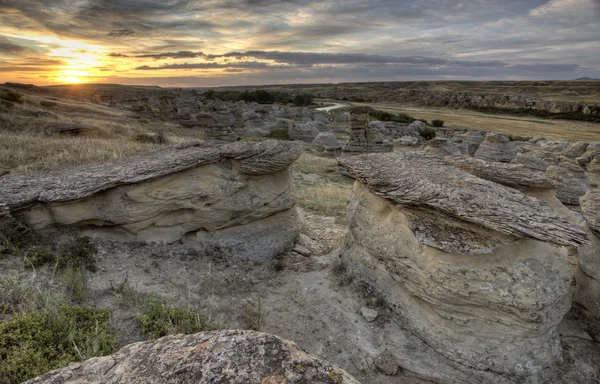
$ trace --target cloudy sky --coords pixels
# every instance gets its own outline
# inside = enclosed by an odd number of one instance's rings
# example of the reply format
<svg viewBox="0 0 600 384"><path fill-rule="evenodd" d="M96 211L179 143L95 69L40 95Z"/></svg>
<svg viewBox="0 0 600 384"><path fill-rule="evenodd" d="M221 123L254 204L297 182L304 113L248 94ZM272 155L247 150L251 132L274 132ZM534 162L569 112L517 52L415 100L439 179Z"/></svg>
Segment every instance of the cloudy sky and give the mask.
<svg viewBox="0 0 600 384"><path fill-rule="evenodd" d="M600 0L257 0L0 0L0 82L11 81L41 85L74 82L93 82L171 86L207 86L256 84L465 79L572 79L582 77L600 77Z"/></svg>

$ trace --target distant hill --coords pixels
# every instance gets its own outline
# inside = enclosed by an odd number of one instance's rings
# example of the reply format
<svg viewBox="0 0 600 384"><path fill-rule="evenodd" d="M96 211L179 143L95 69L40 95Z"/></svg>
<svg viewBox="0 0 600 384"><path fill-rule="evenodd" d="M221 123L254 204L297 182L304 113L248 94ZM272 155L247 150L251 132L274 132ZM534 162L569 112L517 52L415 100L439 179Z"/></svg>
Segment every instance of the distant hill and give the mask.
<svg viewBox="0 0 600 384"><path fill-rule="evenodd" d="M584 77L575 79L576 80L600 80L600 78L593 78L587 77Z"/></svg>

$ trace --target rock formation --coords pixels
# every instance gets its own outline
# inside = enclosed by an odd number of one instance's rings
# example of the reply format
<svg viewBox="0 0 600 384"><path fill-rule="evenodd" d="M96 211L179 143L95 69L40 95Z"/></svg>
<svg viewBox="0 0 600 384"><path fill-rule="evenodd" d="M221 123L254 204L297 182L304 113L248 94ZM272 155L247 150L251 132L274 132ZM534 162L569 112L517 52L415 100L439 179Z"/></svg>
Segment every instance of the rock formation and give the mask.
<svg viewBox="0 0 600 384"><path fill-rule="evenodd" d="M385 140L382 132L376 127L369 125L369 119L368 108L364 107L355 107L350 111L349 128L349 140L342 148L343 153L387 152L393 151L393 144Z"/></svg>
<svg viewBox="0 0 600 384"><path fill-rule="evenodd" d="M292 246L300 230L295 207L295 195L288 167L300 156L302 146L291 142L264 141L260 142L241 142L212 148L201 144L164 147L154 152L112 163L82 166L35 175L25 175L3 178L0 187L0 205L6 206L15 217L38 230L64 226L77 226L91 234L143 241L172 243L180 241L208 252L222 253L226 256L260 260L273 258Z"/></svg>
<svg viewBox="0 0 600 384"><path fill-rule="evenodd" d="M504 162L509 162L517 156L517 150L513 142L512 142L505 136L495 133L488 133L483 141L479 146L477 150L474 154L474 157L480 159L487 161Z"/></svg>
<svg viewBox="0 0 600 384"><path fill-rule="evenodd" d="M440 156L457 155L461 154L460 150L455 146L453 142L446 138L437 137L430 141L429 142L426 148L426 152L436 154Z"/></svg>
<svg viewBox="0 0 600 384"><path fill-rule="evenodd" d="M581 199L581 209L590 230L590 244L579 248L578 257L578 264L579 268L576 275L577 287L575 300L587 310L591 319L595 324L595 328L590 331L597 341L600 341L600 189L596 189L588 191Z"/></svg>
<svg viewBox="0 0 600 384"><path fill-rule="evenodd" d="M312 143L313 145L318 146L323 148L323 152L326 156L331 157L335 157L339 155L341 148L341 144L337 138L333 133L327 132L320 132L315 138Z"/></svg>
<svg viewBox="0 0 600 384"><path fill-rule="evenodd" d="M509 378L519 382L536 377L545 369L561 361L563 351L555 328L571 306L573 273L566 259L566 246L579 246L588 242L586 232L578 225L561 216L544 202L517 191L459 170L434 155L415 152L400 152L391 154L374 154L340 158L339 162L355 177L354 196L349 205L349 231L342 245L342 260L350 271L382 296L401 326L423 340L452 364L470 368L474 374L491 373L498 375L497 383ZM490 173L476 163L468 168ZM498 173L509 172L508 168L493 168ZM539 175L538 186L549 182Z"/></svg>
<svg viewBox="0 0 600 384"><path fill-rule="evenodd" d="M127 345L114 355L94 358L51 372L27 382L27 384L79 384L98 383L161 384L165 383L192 384L231 384L236 383L281 384L285 383L294 384L311 383L320 384L360 384L357 380L341 369L329 363L310 355L301 349L294 343L272 335L251 331L217 331L186 335L175 335L149 341Z"/></svg>
<svg viewBox="0 0 600 384"><path fill-rule="evenodd" d="M465 155L474 156L479 147L484 140L486 136L480 132L476 131L469 131L463 134L454 134L452 140L460 151Z"/></svg>
<svg viewBox="0 0 600 384"><path fill-rule="evenodd" d="M585 170L574 164L564 162L558 165L550 165L546 171L548 177L556 181L558 187L556 195L561 202L568 205L579 205L579 200L590 188L590 183L585 174Z"/></svg>

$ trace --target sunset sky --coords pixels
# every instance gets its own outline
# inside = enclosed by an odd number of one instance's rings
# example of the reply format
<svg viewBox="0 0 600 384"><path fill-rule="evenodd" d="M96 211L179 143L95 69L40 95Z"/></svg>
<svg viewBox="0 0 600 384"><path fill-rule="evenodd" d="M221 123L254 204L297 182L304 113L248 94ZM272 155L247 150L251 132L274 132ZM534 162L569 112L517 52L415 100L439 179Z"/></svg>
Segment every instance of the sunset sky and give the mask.
<svg viewBox="0 0 600 384"><path fill-rule="evenodd" d="M8 81L41 85L92 82L189 87L256 84L465 79L572 79L582 77L600 77L600 0L374 0L368 1L312 0L0 0L0 83Z"/></svg>

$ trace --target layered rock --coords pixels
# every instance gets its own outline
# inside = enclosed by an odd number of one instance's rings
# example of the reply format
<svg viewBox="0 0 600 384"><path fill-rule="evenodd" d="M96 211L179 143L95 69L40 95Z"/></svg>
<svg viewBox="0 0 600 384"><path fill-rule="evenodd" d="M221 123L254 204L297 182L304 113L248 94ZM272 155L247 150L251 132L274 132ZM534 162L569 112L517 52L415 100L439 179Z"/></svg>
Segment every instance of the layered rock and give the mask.
<svg viewBox="0 0 600 384"><path fill-rule="evenodd" d="M197 114L195 120L184 120L184 122L180 121L180 124L187 126L194 124L193 126L197 126L204 131L207 138L225 141L236 141L239 137L234 131L234 126L236 122L236 119L234 115L225 111L219 111L217 112L208 112Z"/></svg>
<svg viewBox="0 0 600 384"><path fill-rule="evenodd" d="M550 165L546 171L548 177L556 181L558 187L556 195L561 202L568 205L579 205L579 199L591 188L590 183L583 169L576 165L571 163L561 163L557 165Z"/></svg>
<svg viewBox="0 0 600 384"><path fill-rule="evenodd" d="M454 134L452 140L462 153L470 156L474 156L479 147L484 140L486 136L480 132L476 131L469 131L463 134Z"/></svg>
<svg viewBox="0 0 600 384"><path fill-rule="evenodd" d="M94 358L51 372L27 382L27 384L43 384L60 383L64 384L105 383L154 384L165 383L192 384L221 384L244 383L279 384L283 383L360 384L357 380L341 369L302 350L296 344L273 335L251 331L217 331L186 335L176 335L128 345L113 355Z"/></svg>
<svg viewBox="0 0 600 384"><path fill-rule="evenodd" d="M579 248L578 256L579 266L578 273L576 274L577 288L575 300L589 312L592 321L596 323L595 334L596 339L600 342L600 190L596 189L588 191L581 199L581 209L590 230L590 244Z"/></svg>
<svg viewBox="0 0 600 384"><path fill-rule="evenodd" d="M425 150L429 153L437 154L437 155L441 156L458 155L462 152L455 146L453 142L446 138L436 137L428 143L428 145Z"/></svg>
<svg viewBox="0 0 600 384"><path fill-rule="evenodd" d="M355 177L354 196L349 205L349 231L342 246L342 258L348 269L382 296L403 328L416 335L449 361L476 372L489 371L507 378L516 377L519 382L535 377L543 370L561 361L562 351L556 328L571 305L573 275L566 258L566 246L578 246L587 242L587 235L583 229L560 215L541 200L457 169L435 155L412 152L402 152L391 154L374 154L342 158L338 161ZM540 176L538 186L549 182ZM493 172L510 172L503 168Z"/></svg>
<svg viewBox="0 0 600 384"><path fill-rule="evenodd" d="M349 140L342 148L342 152L349 153L382 152L389 152L393 151L393 144L386 140L382 132L375 126L369 125L369 109L365 107L355 107L350 111L349 136Z"/></svg>
<svg viewBox="0 0 600 384"><path fill-rule="evenodd" d="M495 133L488 133L485 137L484 141L480 144L477 150L474 154L474 157L480 159L487 161L504 162L509 162L517 156L517 149L514 144L505 136Z"/></svg>
<svg viewBox="0 0 600 384"><path fill-rule="evenodd" d="M291 247L299 232L299 225L295 208L295 195L288 167L300 156L303 147L293 142L264 141L238 143L215 147L200 144L165 147L157 151L117 162L83 166L34 175L24 175L4 178L0 188L0 205L5 205L15 217L38 230L64 226L78 226L93 235L102 235L120 239L170 243L181 241L209 252L249 259L270 259Z"/></svg>

